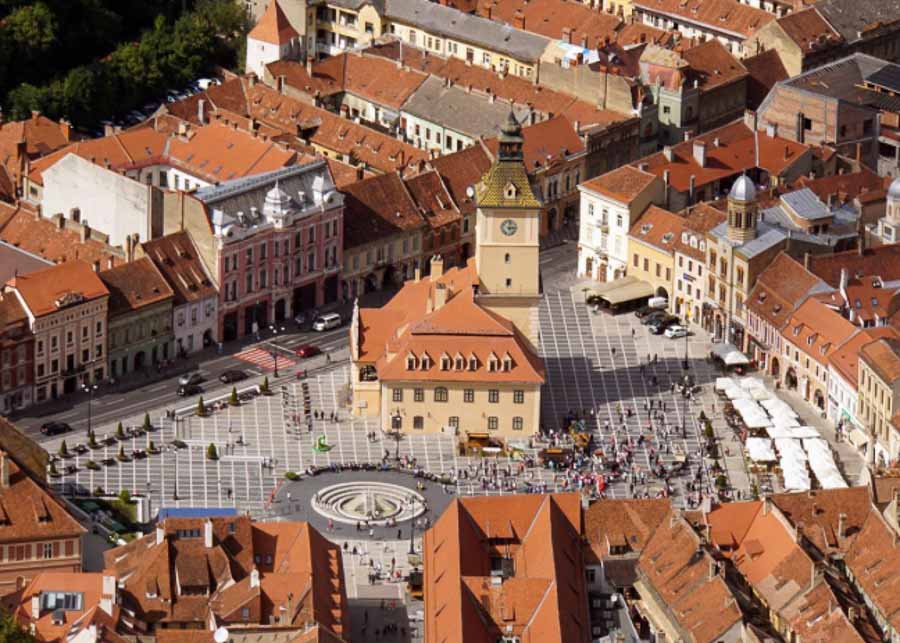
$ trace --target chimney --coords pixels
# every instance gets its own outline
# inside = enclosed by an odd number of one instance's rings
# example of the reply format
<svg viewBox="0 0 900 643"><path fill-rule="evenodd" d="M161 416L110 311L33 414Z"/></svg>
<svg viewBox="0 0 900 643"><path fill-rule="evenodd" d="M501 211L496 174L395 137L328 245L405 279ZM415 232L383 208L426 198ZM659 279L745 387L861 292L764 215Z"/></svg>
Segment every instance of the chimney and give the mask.
<svg viewBox="0 0 900 643"><path fill-rule="evenodd" d="M9 488L10 484L10 477L8 457L5 451L0 451L0 488Z"/></svg>
<svg viewBox="0 0 900 643"><path fill-rule="evenodd" d="M513 15L513 27L521 30L525 30L525 20L524 13L520 10L516 10Z"/></svg>
<svg viewBox="0 0 900 643"><path fill-rule="evenodd" d="M276 80L276 84L277 90L280 94L285 94L285 79L286 79L284 75L279 75Z"/></svg>
<svg viewBox="0 0 900 643"><path fill-rule="evenodd" d="M805 270L809 271L811 255L809 252L804 252L804 259L803 263L804 267Z"/></svg>
<svg viewBox="0 0 900 643"><path fill-rule="evenodd" d="M562 30L562 40L570 44L573 44L572 38L572 34L573 30L569 27L564 27Z"/></svg>
<svg viewBox="0 0 900 643"><path fill-rule="evenodd" d="M32 110L31 113L31 117L32 121L36 121L40 118L41 112L36 110Z"/></svg>
<svg viewBox="0 0 900 643"><path fill-rule="evenodd" d="M259 587L260 583L260 577L258 569L254 566L251 571L250 576L250 587L253 588Z"/></svg>
<svg viewBox="0 0 900 643"><path fill-rule="evenodd" d="M701 141L695 141L693 144L693 156L695 160L700 167L705 167L706 163L706 144Z"/></svg>
<svg viewBox="0 0 900 643"><path fill-rule="evenodd" d="M57 218L57 225L58 229L65 229L65 218L62 213L58 213L55 215Z"/></svg>
<svg viewBox="0 0 900 643"><path fill-rule="evenodd" d="M837 534L839 541L843 540L846 536L846 525L847 515L844 513L840 513L838 517L838 521Z"/></svg>
<svg viewBox="0 0 900 643"><path fill-rule="evenodd" d="M775 138L777 135L777 123L768 122L766 125L766 133L767 137L771 138Z"/></svg>
<svg viewBox="0 0 900 643"><path fill-rule="evenodd" d="M364 179L364 167L361 165L356 167L356 180L359 181Z"/></svg>
<svg viewBox="0 0 900 643"><path fill-rule="evenodd" d="M65 119L61 119L59 122L61 132L66 141L71 141L71 123Z"/></svg>
<svg viewBox="0 0 900 643"><path fill-rule="evenodd" d="M210 518L204 521L204 546L208 549L213 547L213 524Z"/></svg>
<svg viewBox="0 0 900 643"><path fill-rule="evenodd" d="M163 543L165 539L165 532L161 525L157 525L155 532L156 536L156 544L159 545Z"/></svg>
<svg viewBox="0 0 900 643"><path fill-rule="evenodd" d="M257 78L255 73L251 73L247 76L248 86L252 88L256 85Z"/></svg>
<svg viewBox="0 0 900 643"><path fill-rule="evenodd" d="M770 510L770 501L768 497L764 497L763 499L762 506L762 514L763 516L767 516Z"/></svg>
<svg viewBox="0 0 900 643"><path fill-rule="evenodd" d="M690 175L689 182L689 199L692 204L694 200L695 190L695 175Z"/></svg>
<svg viewBox="0 0 900 643"><path fill-rule="evenodd" d="M673 159L673 151L671 147L667 145L663 147L663 154L665 159L670 163Z"/></svg>
<svg viewBox="0 0 900 643"><path fill-rule="evenodd" d="M416 266L414 272L414 282L418 283L420 281L421 277L421 270L419 266Z"/></svg>
<svg viewBox="0 0 900 643"><path fill-rule="evenodd" d="M436 254L431 257L430 264L430 269L431 281L434 281L440 278L443 274L443 258L438 254Z"/></svg>
<svg viewBox="0 0 900 643"><path fill-rule="evenodd" d="M205 110L205 99L198 99L198 112L197 117L200 125L206 125Z"/></svg>
<svg viewBox="0 0 900 643"><path fill-rule="evenodd" d="M447 301L447 289L445 284L438 283L435 288L434 310L440 309Z"/></svg>
<svg viewBox="0 0 900 643"><path fill-rule="evenodd" d="M40 617L40 593L31 597L31 619L34 621L38 620Z"/></svg>
<svg viewBox="0 0 900 643"><path fill-rule="evenodd" d="M709 578L711 579L715 578L718 574L718 566L717 562L712 558L709 562Z"/></svg>

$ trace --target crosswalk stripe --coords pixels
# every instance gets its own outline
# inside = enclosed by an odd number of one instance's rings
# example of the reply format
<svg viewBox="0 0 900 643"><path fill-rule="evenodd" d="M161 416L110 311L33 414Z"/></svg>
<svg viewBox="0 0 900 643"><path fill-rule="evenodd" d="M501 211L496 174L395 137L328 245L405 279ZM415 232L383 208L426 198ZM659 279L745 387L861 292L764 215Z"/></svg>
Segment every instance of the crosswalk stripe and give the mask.
<svg viewBox="0 0 900 643"><path fill-rule="evenodd" d="M274 370L275 365L275 361L269 352L259 348L253 348L241 352L235 355L236 358L253 364L265 370ZM278 362L278 367L289 368L296 365L296 361L283 357L279 355Z"/></svg>

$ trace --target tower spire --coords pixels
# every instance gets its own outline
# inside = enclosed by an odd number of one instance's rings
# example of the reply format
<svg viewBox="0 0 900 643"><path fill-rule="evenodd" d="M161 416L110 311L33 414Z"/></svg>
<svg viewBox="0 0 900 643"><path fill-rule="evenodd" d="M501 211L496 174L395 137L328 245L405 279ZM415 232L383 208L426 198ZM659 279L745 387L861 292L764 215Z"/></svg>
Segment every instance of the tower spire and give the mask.
<svg viewBox="0 0 900 643"><path fill-rule="evenodd" d="M506 122L501 128L501 132L498 139L499 143L498 160L523 160L523 154L522 150L523 140L521 126L511 107Z"/></svg>

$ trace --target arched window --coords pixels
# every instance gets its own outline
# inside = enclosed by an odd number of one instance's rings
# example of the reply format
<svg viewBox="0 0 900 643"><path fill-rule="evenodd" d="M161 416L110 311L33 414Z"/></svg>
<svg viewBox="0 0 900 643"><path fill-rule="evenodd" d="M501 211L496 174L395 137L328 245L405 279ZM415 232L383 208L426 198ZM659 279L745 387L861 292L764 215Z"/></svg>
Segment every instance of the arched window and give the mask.
<svg viewBox="0 0 900 643"><path fill-rule="evenodd" d="M437 387L434 391L434 401L437 402L444 402L444 403L448 401L448 392L447 388L443 387Z"/></svg>

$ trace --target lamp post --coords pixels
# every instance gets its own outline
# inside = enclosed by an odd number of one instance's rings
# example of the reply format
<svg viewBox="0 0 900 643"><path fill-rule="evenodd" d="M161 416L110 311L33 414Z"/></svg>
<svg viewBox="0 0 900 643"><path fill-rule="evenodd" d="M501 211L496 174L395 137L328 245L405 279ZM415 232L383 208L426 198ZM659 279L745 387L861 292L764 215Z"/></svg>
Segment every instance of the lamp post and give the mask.
<svg viewBox="0 0 900 643"><path fill-rule="evenodd" d="M90 435L92 430L92 405L93 395L99 388L97 384L86 384L82 386L83 391L89 394L88 408L87 425L88 431L88 435Z"/></svg>
<svg viewBox="0 0 900 643"><path fill-rule="evenodd" d="M273 374L276 379L279 375L278 370L277 358L278 360L277 344L274 344L274 338L273 343L276 348L270 348L269 353L273 357L274 365L274 370ZM273 338L277 336L279 332L284 332L284 327L279 328L274 325L270 325L269 327L273 334Z"/></svg>
<svg viewBox="0 0 900 643"><path fill-rule="evenodd" d="M148 525L152 520L152 511L151 488L152 484L149 480L146 482L147 492L146 496L147 498L147 521Z"/></svg>
<svg viewBox="0 0 900 643"><path fill-rule="evenodd" d="M685 371L689 369L689 342L688 344L689 336L689 332L686 331L685 336L685 350L684 359L682 363L682 367Z"/></svg>
<svg viewBox="0 0 900 643"><path fill-rule="evenodd" d="M410 498L411 504L410 538L409 552L410 556L415 554L414 540L415 526L416 519L415 514L416 498L414 494L411 494Z"/></svg>

